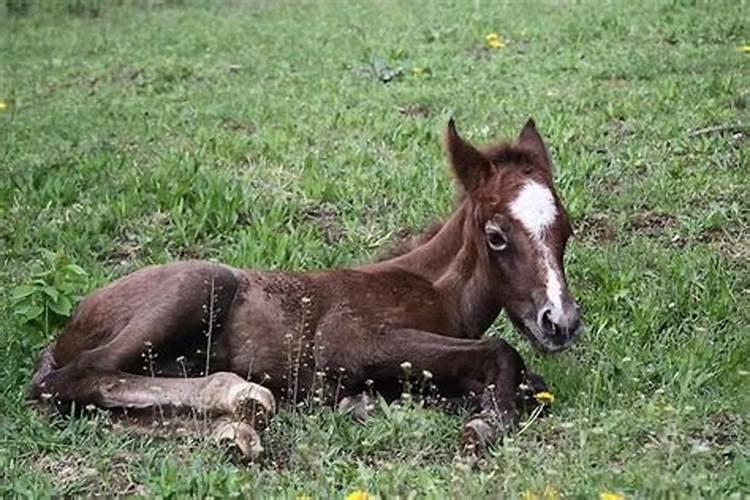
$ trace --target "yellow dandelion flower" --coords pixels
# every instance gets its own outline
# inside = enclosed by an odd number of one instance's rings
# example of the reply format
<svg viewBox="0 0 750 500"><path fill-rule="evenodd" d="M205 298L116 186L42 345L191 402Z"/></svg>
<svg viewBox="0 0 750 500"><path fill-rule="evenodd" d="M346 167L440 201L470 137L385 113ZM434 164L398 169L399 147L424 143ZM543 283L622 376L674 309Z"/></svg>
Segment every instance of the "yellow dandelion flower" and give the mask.
<svg viewBox="0 0 750 500"><path fill-rule="evenodd" d="M542 391L535 394L534 397L540 403L549 405L553 403L555 398L553 394L547 391Z"/></svg>
<svg viewBox="0 0 750 500"><path fill-rule="evenodd" d="M6 101L0 100L0 111L5 110L7 107Z"/></svg>
<svg viewBox="0 0 750 500"><path fill-rule="evenodd" d="M600 500L625 500L625 496L619 493L608 491L604 491L600 493Z"/></svg>
<svg viewBox="0 0 750 500"><path fill-rule="evenodd" d="M369 500L370 498L369 494L366 491L362 490L355 490L353 491L347 495L346 500Z"/></svg>
<svg viewBox="0 0 750 500"><path fill-rule="evenodd" d="M744 45L739 47L739 50L745 53L750 53L750 44L746 44Z"/></svg>
<svg viewBox="0 0 750 500"><path fill-rule="evenodd" d="M305 494L301 494L296 497L296 500L312 500L312 497L309 495Z"/></svg>
<svg viewBox="0 0 750 500"><path fill-rule="evenodd" d="M485 36L485 40L486 44L489 48L498 49L505 47L505 42L501 35L497 33L491 33Z"/></svg>

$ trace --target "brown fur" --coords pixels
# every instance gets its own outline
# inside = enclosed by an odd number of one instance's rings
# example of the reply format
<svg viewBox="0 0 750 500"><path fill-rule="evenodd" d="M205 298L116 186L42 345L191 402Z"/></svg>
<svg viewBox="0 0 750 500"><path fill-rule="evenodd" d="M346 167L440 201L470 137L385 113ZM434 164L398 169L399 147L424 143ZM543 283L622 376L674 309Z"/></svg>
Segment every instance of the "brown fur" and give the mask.
<svg viewBox="0 0 750 500"><path fill-rule="evenodd" d="M518 144L495 146L479 151L459 137L451 121L445 138L448 156L465 194L450 217L409 241L388 260L349 269L301 273L244 270L207 262L193 261L147 267L92 293L81 303L69 324L44 356L32 382L31 396L38 398L46 393L59 403L95 404L107 407L142 408L153 406L189 407L215 413L236 411L235 391L260 391L258 383L270 389L277 398L295 401L314 393L317 373L337 383L336 398L358 393L367 379L386 389L402 376L401 363L409 361L415 371L429 370L442 393L455 395L486 394L476 402L482 412L494 412L508 426L518 412L518 388L525 376L524 364L517 352L500 338L479 339L504 307L521 330L524 316L535 312L540 281L536 255L517 229L514 253L498 257L488 250L483 228L486 220L501 216L512 230L514 222L503 215L507 202L525 179L533 178L553 188L546 150L531 121L522 132ZM563 216L551 235L560 261L570 229ZM178 378L195 377L192 387Z"/></svg>

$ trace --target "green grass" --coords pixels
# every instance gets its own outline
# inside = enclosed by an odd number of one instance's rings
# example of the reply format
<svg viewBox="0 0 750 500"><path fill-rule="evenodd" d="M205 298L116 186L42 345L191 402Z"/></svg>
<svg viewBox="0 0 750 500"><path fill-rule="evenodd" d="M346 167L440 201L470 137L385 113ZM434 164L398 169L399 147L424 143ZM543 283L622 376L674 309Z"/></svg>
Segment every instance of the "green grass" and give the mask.
<svg viewBox="0 0 750 500"><path fill-rule="evenodd" d="M692 130L718 125L750 123L750 56L737 49L750 41L746 1L521 2L333 1L120 2L66 0L50 11L35 4L23 16L0 10L0 155L0 286L0 496L32 496L130 493L165 497L218 496L340 498L357 487L384 498L518 496L553 488L564 497L595 498L604 489L635 497L739 497L750 493L749 395L750 347L750 168L747 130L689 135ZM533 116L546 136L557 165L556 178L578 233L567 257L568 279L585 309L587 332L575 348L557 357L540 357L501 319L491 333L506 336L547 379L556 395L553 414L487 454L477 470L469 470L457 459L460 418L417 407L381 408L365 427L325 409L304 415L282 412L267 435L270 463L246 467L234 463L205 442L140 437L111 428L105 417L49 421L26 406L23 397L38 350L54 336L77 296L146 264L190 257L217 259L237 266L291 269L340 266L368 260L403 228L417 228L449 212L454 194L439 144L440 131L451 114L469 139L478 142L515 134L528 116ZM508 43L501 51L482 49L486 33L497 31Z"/></svg>

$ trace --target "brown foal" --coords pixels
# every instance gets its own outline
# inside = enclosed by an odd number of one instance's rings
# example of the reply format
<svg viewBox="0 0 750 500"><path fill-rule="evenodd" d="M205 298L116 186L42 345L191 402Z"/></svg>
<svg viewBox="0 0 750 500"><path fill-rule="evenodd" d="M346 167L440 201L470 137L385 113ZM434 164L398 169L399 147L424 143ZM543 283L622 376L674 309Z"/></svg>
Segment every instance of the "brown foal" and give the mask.
<svg viewBox="0 0 750 500"><path fill-rule="evenodd" d="M580 309L567 290L562 256L571 231L563 205L555 192L547 149L532 120L524 126L517 141L479 149L460 138L451 119L445 134L445 148L462 193L457 207L448 219L411 245L403 255L354 268L300 273L246 270L208 262L193 261L146 267L88 295L58 339L44 353L32 380L31 397L63 404L91 405L132 411L157 408L161 411L191 410L215 417L217 436L233 440L243 454L253 457L261 448L255 429L257 409L270 416L275 410L275 398L296 402L315 393L331 400L349 402L364 390L366 382L386 391L403 377L404 364L417 373L427 371L440 394L456 397L473 395L479 413L465 425L464 437L480 444L512 426L524 403L519 387L528 379L522 358L508 343L496 337L480 338L502 310L539 350L552 353L571 345L580 327Z"/></svg>

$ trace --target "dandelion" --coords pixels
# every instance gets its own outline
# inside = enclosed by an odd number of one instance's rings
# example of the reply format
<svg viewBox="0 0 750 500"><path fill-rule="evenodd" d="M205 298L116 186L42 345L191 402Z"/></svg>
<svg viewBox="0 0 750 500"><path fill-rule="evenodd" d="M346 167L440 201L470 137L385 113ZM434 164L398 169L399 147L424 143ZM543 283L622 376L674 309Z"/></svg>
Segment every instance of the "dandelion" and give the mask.
<svg viewBox="0 0 750 500"><path fill-rule="evenodd" d="M412 69L412 74L417 77L424 75L425 69L419 66L414 66Z"/></svg>
<svg viewBox="0 0 750 500"><path fill-rule="evenodd" d="M485 36L485 40L486 44L489 48L496 49L501 49L505 47L505 42L501 35L493 32Z"/></svg>
<svg viewBox="0 0 750 500"><path fill-rule="evenodd" d="M543 404L549 405L553 403L555 398L553 394L547 391L542 391L535 394L534 397L537 401Z"/></svg>
<svg viewBox="0 0 750 500"><path fill-rule="evenodd" d="M362 490L354 490L346 496L346 500L368 500L371 498L370 496L366 491Z"/></svg>
<svg viewBox="0 0 750 500"><path fill-rule="evenodd" d="M750 53L750 44L747 44L740 46L739 49L742 53L743 52L747 54Z"/></svg>
<svg viewBox="0 0 750 500"><path fill-rule="evenodd" d="M600 500L625 500L625 496L619 493L608 491L604 491L599 494Z"/></svg>
<svg viewBox="0 0 750 500"><path fill-rule="evenodd" d="M312 500L312 497L309 495L305 494L301 494L296 497L296 500Z"/></svg>
<svg viewBox="0 0 750 500"><path fill-rule="evenodd" d="M0 100L0 111L5 110L7 107L6 101Z"/></svg>

